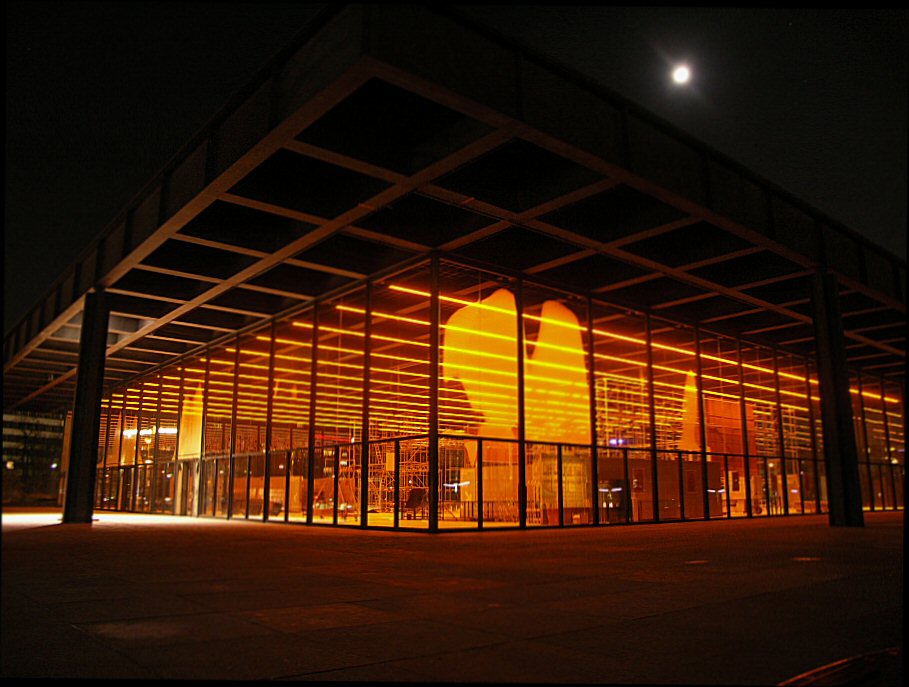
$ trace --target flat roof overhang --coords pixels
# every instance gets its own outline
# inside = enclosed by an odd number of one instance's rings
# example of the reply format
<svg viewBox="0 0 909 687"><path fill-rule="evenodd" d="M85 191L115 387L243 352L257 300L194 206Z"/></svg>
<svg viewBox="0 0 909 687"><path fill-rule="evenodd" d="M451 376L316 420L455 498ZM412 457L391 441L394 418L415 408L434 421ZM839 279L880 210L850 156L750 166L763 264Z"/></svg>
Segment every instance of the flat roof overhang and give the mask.
<svg viewBox="0 0 909 687"><path fill-rule="evenodd" d="M904 385L906 264L902 261L620 97L453 14L419 6L350 6L325 12L167 166L106 229L4 340L4 410L50 411L71 407L75 385L83 299L91 288L104 287L112 306L104 383L106 390L239 330L248 329L434 251L659 316L808 356L815 354L810 294L812 274L824 269L837 276L849 365Z"/></svg>

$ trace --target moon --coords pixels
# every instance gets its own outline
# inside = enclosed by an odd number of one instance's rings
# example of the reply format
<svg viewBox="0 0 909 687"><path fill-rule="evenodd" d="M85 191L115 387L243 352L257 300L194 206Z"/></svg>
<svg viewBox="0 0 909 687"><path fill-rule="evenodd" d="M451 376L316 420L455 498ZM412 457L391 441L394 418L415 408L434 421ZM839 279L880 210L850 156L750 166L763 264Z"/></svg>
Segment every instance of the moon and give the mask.
<svg viewBox="0 0 909 687"><path fill-rule="evenodd" d="M673 71L672 74L673 81L678 84L685 84L691 79L691 71L686 65L682 64L676 66Z"/></svg>

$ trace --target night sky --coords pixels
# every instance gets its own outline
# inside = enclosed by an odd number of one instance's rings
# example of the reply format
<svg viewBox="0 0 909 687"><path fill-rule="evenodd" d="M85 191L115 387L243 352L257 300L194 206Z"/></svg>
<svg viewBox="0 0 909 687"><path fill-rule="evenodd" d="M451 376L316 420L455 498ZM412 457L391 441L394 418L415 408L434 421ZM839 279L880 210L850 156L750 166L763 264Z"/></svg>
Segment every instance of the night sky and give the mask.
<svg viewBox="0 0 909 687"><path fill-rule="evenodd" d="M909 68L909 12L893 10L808 10L509 6L461 6L462 10L622 94L904 259L906 254L907 116ZM4 333L10 329L139 190L323 6L282 3L7 2L7 90ZM669 79L672 64L687 60L694 77L681 88Z"/></svg>

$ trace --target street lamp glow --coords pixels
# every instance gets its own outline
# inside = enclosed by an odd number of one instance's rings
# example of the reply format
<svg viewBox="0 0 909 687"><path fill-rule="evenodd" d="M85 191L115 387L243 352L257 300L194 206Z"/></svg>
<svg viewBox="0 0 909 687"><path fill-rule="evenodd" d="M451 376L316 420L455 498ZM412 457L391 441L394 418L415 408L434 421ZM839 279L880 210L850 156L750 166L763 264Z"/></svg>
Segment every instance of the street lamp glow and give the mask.
<svg viewBox="0 0 909 687"><path fill-rule="evenodd" d="M679 65L673 70L672 77L675 83L679 84L683 84L688 82L691 75L690 70L687 66L683 65Z"/></svg>

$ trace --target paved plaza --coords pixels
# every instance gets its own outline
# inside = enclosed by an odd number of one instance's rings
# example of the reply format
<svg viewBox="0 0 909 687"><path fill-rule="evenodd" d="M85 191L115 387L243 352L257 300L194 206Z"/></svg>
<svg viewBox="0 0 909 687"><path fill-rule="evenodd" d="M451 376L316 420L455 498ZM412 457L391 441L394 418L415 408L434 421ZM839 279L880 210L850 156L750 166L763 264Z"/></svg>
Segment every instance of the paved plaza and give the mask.
<svg viewBox="0 0 909 687"><path fill-rule="evenodd" d="M424 534L100 513L92 525L59 525L59 513L4 512L2 541L2 677L386 681L657 684L774 684L831 662L902 645L903 512L866 514L866 528L830 528L824 516L520 531Z"/></svg>

